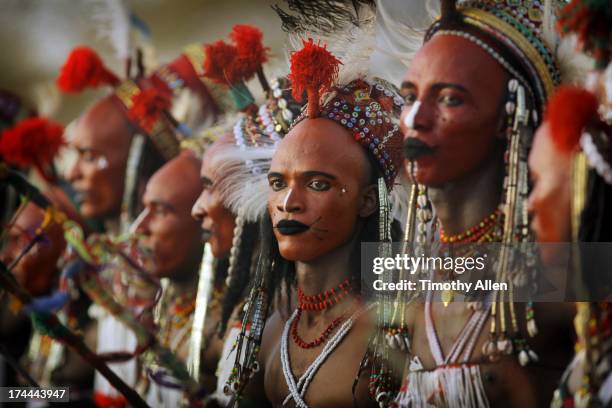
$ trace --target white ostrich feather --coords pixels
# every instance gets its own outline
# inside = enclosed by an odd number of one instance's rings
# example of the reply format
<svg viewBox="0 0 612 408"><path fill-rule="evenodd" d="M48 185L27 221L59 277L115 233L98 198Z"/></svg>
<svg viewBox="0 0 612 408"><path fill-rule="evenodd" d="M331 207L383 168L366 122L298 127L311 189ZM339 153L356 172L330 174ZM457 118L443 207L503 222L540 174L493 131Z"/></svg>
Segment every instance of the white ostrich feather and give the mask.
<svg viewBox="0 0 612 408"><path fill-rule="evenodd" d="M314 41L320 40L322 44L326 45L328 50L338 58L342 63L340 67L337 83L342 84L348 83L355 79L369 75L370 59L376 45L376 13L371 7L363 5L359 8L357 24L352 24L342 30L336 32L324 34L318 32L314 29L308 32L302 32L295 34L290 34L288 38L290 51L295 51L300 50L303 46L302 40L313 38Z"/></svg>
<svg viewBox="0 0 612 408"><path fill-rule="evenodd" d="M95 22L97 37L102 40L107 41L113 48L118 59L123 62L131 55L130 36L130 13L125 0L87 0L91 5L92 17Z"/></svg>
<svg viewBox="0 0 612 408"><path fill-rule="evenodd" d="M216 172L218 181L215 185L223 198L226 206L233 212L242 216L247 222L255 222L265 214L267 206L268 185L267 176L273 155L277 147L272 143L256 147L251 146L245 149L229 143L222 146L212 157L212 166Z"/></svg>

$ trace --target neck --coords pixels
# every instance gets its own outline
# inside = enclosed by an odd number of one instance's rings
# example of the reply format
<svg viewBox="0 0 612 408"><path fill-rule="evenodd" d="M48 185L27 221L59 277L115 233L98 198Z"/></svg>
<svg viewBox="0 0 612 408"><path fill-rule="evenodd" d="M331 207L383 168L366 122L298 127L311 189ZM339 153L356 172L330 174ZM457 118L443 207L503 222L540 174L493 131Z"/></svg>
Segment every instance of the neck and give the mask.
<svg viewBox="0 0 612 408"><path fill-rule="evenodd" d="M169 283L174 289L176 294L182 294L186 293L193 292L197 289L198 283L198 274L196 269L194 274L193 272L184 274L179 277L175 277L169 278Z"/></svg>
<svg viewBox="0 0 612 408"><path fill-rule="evenodd" d="M503 189L504 166L500 155L496 153L481 167L459 180L449 182L440 187L429 188L429 196L439 219L446 233L450 235L458 234L477 224L494 211L500 203Z"/></svg>
<svg viewBox="0 0 612 408"><path fill-rule="evenodd" d="M352 280L351 261L354 248L356 244L357 233L353 238L343 245L321 256L314 260L306 262L296 262L296 267L297 285L304 293L308 295L321 293L336 287L346 279Z"/></svg>

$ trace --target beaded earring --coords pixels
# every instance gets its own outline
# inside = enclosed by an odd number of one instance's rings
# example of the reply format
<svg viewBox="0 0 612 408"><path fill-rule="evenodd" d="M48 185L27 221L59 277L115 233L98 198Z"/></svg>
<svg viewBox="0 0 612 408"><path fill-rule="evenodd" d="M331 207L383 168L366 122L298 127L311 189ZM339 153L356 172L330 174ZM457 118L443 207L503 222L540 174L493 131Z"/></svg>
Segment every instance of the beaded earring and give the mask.
<svg viewBox="0 0 612 408"><path fill-rule="evenodd" d="M527 210L528 182L527 153L530 142L529 125L532 120L535 128L537 116L531 115L525 89L514 77L508 84L508 100L505 106L507 117L507 150L505 155L506 173L504 180L504 194L503 211L505 215L502 242L496 264L496 281L508 283L509 291L506 299L505 291L494 291L491 309L491 323L488 340L483 346L483 353L492 361L496 361L503 355L516 354L521 366L538 360L537 354L531 349L519 330L515 306L515 294L514 289L523 286L532 280L528 273L534 273L535 259L531 246L519 245L529 241L528 215ZM529 335L534 336L537 332L533 307L529 301L525 308L525 316ZM506 324L509 317L510 327Z"/></svg>

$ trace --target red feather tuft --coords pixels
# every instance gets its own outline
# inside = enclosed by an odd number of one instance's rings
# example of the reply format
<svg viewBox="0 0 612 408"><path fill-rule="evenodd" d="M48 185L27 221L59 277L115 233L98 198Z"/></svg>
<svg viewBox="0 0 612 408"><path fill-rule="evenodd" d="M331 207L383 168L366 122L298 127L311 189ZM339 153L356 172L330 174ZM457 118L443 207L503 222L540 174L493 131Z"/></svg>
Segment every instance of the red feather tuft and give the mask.
<svg viewBox="0 0 612 408"><path fill-rule="evenodd" d="M44 177L44 171L52 162L60 147L65 144L63 137L64 129L62 125L52 122L45 118L37 117L33 117L25 119L13 127L4 131L0 138L0 154L6 162L23 168L34 167L38 169Z"/></svg>
<svg viewBox="0 0 612 408"><path fill-rule="evenodd" d="M308 116L312 118L317 116L319 112L319 99L321 94L331 88L338 74L339 66L341 62L323 46L314 43L312 39L308 39L308 41L303 41L304 46L300 51L294 52L291 56L291 70L289 77L293 87L292 92L293 97L298 101L302 101L305 90L308 96Z"/></svg>
<svg viewBox="0 0 612 408"><path fill-rule="evenodd" d="M151 132L155 124L164 112L170 109L171 105L171 96L167 93L155 88L140 91L132 100L133 104L128 113L129 119L138 124L140 128L147 132Z"/></svg>
<svg viewBox="0 0 612 408"><path fill-rule="evenodd" d="M220 40L212 44L206 45L205 50L206 57L204 63L204 76L219 84L231 85L239 81L241 73L237 66L238 54L236 47L228 44L222 40Z"/></svg>
<svg viewBox="0 0 612 408"><path fill-rule="evenodd" d="M80 92L87 87L97 87L101 85L109 85L114 86L119 83L119 78L106 68L98 54L88 47L78 47L73 50L63 66L57 79L57 85L63 92L70 93Z"/></svg>
<svg viewBox="0 0 612 408"><path fill-rule="evenodd" d="M267 62L269 48L263 46L262 37L263 39L263 33L255 27L248 25L235 25L230 36L237 50L239 59L240 59L245 79L252 77L263 64Z"/></svg>
<svg viewBox="0 0 612 408"><path fill-rule="evenodd" d="M550 98L547 106L546 117L550 124L551 128L552 136L556 146L562 151L569 152L575 149L578 143L584 128L597 114L598 102L595 96L590 92L580 88L565 86L560 86Z"/></svg>

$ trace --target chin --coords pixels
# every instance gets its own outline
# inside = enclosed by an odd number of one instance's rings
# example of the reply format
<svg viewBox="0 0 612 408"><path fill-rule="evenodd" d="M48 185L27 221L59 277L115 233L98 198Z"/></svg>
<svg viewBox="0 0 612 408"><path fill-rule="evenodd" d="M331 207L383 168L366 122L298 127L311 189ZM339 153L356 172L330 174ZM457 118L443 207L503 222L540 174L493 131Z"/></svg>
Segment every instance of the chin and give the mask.
<svg viewBox="0 0 612 408"><path fill-rule="evenodd" d="M219 242L217 238L212 237L208 242L210 246L211 252L213 256L218 259L224 259L229 257L231 249L231 244L229 247Z"/></svg>
<svg viewBox="0 0 612 408"><path fill-rule="evenodd" d="M306 250L312 246L303 241L297 240L294 242L279 242L279 253L285 260L295 262L307 262L311 261L322 255L321 254L320 251L314 252Z"/></svg>
<svg viewBox="0 0 612 408"><path fill-rule="evenodd" d="M120 210L115 212L110 209L106 207L94 204L89 202L86 202L80 205L80 213L84 218L91 219L101 219L106 218L114 214L120 214Z"/></svg>

